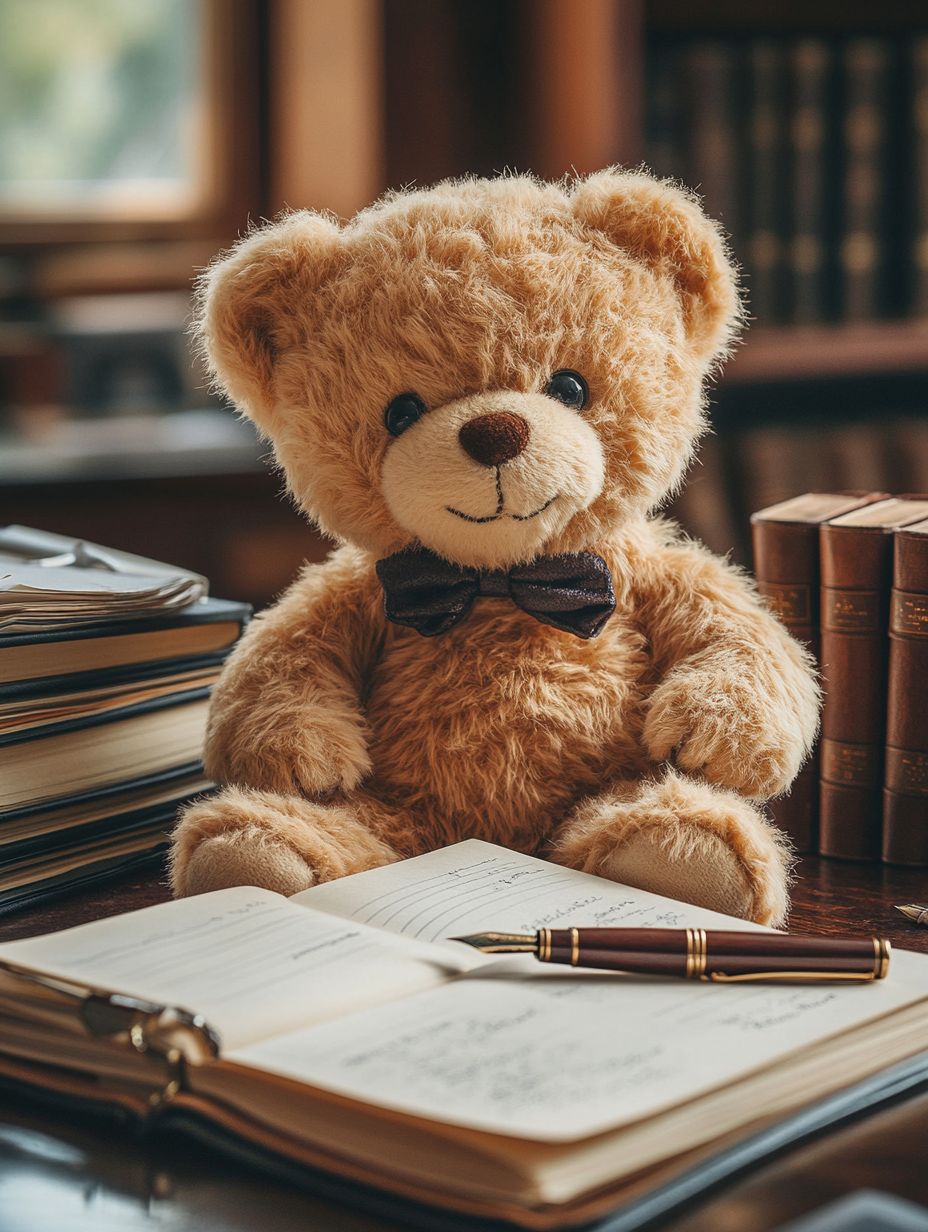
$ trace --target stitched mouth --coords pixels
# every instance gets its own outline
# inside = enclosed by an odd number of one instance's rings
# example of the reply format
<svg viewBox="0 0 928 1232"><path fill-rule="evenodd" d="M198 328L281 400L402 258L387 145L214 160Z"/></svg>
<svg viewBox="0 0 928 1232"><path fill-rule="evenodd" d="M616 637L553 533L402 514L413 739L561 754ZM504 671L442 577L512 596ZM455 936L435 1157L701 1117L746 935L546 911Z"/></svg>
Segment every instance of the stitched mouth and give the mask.
<svg viewBox="0 0 928 1232"><path fill-rule="evenodd" d="M470 515L447 505L445 510L466 521L477 524L484 524L497 521L505 517L521 521L531 520L543 513L557 500L560 494L556 493L537 509L529 514L505 514L500 507L493 515L479 516Z"/></svg>
<svg viewBox="0 0 928 1232"><path fill-rule="evenodd" d="M501 477L501 467L496 467L495 480L497 503L495 511L492 515L478 516L468 514L450 506L446 506L446 511L461 519L474 524L485 524L497 521L504 517L522 521L528 521L538 516L550 507L561 493L556 493L537 509L531 513L522 515L504 513L504 496Z"/></svg>

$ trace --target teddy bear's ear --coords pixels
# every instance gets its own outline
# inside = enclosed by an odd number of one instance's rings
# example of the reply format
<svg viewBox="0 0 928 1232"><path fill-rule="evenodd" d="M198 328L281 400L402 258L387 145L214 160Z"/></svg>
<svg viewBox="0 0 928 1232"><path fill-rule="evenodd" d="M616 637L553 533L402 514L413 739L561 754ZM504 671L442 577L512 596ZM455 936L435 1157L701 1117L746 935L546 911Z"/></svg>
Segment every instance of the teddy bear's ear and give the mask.
<svg viewBox="0 0 928 1232"><path fill-rule="evenodd" d="M696 198L677 186L642 173L605 170L577 183L571 194L572 213L587 226L605 234L612 243L671 278L682 303L685 327L692 344L707 361L725 352L741 320L741 310L735 270L726 249L720 228L704 214Z"/></svg>
<svg viewBox="0 0 928 1232"><path fill-rule="evenodd" d="M331 274L341 249L341 231L328 217L303 210L252 232L202 274L197 287L197 312L194 326L212 374L231 399L261 427L266 429L273 408L275 359L287 348L304 340L305 315L294 308L308 304L317 288Z"/></svg>

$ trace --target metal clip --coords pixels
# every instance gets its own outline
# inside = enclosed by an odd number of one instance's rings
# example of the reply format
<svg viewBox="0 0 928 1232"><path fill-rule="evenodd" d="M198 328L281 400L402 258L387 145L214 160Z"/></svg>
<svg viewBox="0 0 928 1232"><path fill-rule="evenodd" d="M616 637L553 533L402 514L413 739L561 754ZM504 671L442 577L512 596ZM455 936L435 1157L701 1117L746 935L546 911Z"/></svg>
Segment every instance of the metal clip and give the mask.
<svg viewBox="0 0 928 1232"><path fill-rule="evenodd" d="M16 978L38 986L75 1005L80 1022L91 1037L116 1041L124 1040L136 1052L165 1064L168 1069L168 1081L149 1098L152 1107L160 1106L174 1097L185 1085L185 1067L187 1063L199 1064L217 1057L220 1052L220 1036L201 1015L180 1008L162 1005L129 995L102 990L69 979L53 976L5 961L0 961L0 968Z"/></svg>
<svg viewBox="0 0 928 1232"><path fill-rule="evenodd" d="M822 972L787 971L783 972L743 973L730 975L720 972L711 972L698 977L705 982L735 983L740 982L802 982L839 981L851 983L871 982L878 978L872 971L864 973L844 972Z"/></svg>

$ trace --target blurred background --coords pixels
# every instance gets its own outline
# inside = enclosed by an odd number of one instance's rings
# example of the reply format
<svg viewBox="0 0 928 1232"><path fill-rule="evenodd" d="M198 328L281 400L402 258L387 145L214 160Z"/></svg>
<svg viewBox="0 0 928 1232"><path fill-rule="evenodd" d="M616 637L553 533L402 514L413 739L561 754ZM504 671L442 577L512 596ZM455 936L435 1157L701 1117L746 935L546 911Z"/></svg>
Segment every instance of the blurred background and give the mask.
<svg viewBox="0 0 928 1232"><path fill-rule="evenodd" d="M264 605L287 583L303 558L320 558L326 547L290 508L252 432L209 394L185 337L192 275L249 224L286 206L326 208L346 217L387 188L515 168L553 176L641 162L698 188L726 228L743 270L753 319L746 341L711 393L713 430L672 513L712 547L747 563L749 511L810 489L883 488L895 492L928 490L928 6L919 2L592 0L0 0L0 519L60 531L185 565L212 577L214 592Z"/></svg>

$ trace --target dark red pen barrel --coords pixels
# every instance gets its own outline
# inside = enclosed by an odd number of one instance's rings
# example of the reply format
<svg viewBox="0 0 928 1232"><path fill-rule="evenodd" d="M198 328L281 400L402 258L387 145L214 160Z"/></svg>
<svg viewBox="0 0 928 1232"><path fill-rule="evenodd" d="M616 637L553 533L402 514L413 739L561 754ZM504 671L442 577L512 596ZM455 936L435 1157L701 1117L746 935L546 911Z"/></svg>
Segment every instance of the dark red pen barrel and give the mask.
<svg viewBox="0 0 928 1232"><path fill-rule="evenodd" d="M633 973L717 979L757 976L769 978L807 977L879 979L886 975L890 952L888 943L874 937L847 939L801 936L760 932L688 929L542 929L539 933L539 958L544 961L605 970L625 971Z"/></svg>

